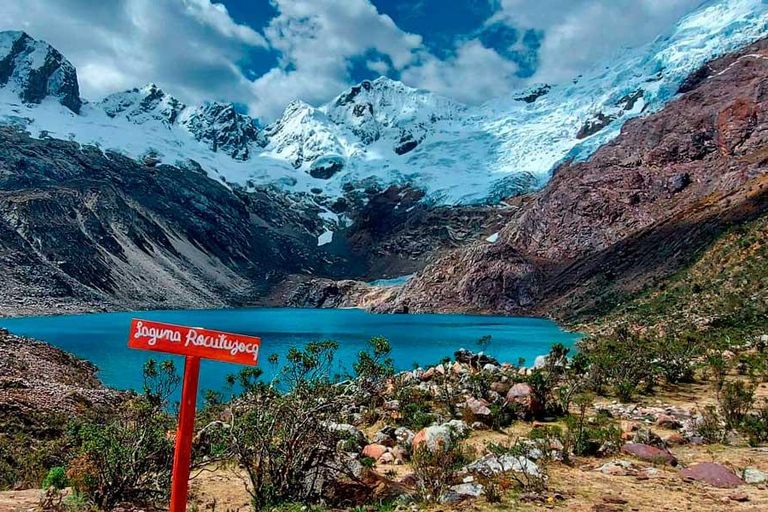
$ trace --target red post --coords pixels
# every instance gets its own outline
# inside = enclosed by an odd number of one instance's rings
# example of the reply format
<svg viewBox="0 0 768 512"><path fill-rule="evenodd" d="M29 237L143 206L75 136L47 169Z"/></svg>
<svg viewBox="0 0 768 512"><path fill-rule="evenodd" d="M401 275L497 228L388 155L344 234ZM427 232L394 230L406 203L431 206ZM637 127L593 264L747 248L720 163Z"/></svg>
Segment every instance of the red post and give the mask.
<svg viewBox="0 0 768 512"><path fill-rule="evenodd" d="M178 427L177 431L173 467L171 495L170 512L186 512L188 485L190 470L191 453L200 365L200 357L186 356Z"/></svg>

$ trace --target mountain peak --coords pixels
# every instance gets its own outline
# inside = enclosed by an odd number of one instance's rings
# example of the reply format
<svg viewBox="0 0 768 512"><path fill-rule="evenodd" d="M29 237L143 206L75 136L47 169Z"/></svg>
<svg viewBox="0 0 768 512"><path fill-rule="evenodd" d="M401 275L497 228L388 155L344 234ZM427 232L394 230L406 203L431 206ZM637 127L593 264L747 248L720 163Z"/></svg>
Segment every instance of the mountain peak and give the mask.
<svg viewBox="0 0 768 512"><path fill-rule="evenodd" d="M140 88L136 88L107 96L99 104L109 117L121 116L134 123L141 124L153 120L160 121L168 125L174 124L179 115L186 107L182 102L164 92L155 83L150 83Z"/></svg>
<svg viewBox="0 0 768 512"><path fill-rule="evenodd" d="M60 103L77 114L82 104L79 94L79 87L75 68L61 53L44 41L37 41L22 31L2 31L0 35L0 86L8 86L17 93L24 103L39 104L47 97L56 97Z"/></svg>

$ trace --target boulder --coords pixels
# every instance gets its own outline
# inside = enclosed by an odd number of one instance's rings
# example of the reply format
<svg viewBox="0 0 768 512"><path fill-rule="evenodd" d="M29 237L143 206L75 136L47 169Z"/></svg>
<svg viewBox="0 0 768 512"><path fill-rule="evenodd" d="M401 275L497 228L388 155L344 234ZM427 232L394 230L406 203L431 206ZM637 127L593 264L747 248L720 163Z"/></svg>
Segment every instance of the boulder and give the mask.
<svg viewBox="0 0 768 512"><path fill-rule="evenodd" d="M672 416L665 414L661 414L657 417L656 424L658 427L666 429L675 430L681 428L681 423L677 419Z"/></svg>
<svg viewBox="0 0 768 512"><path fill-rule="evenodd" d="M377 463L382 464L393 464L395 461L395 457L393 453L389 452L385 452L377 459Z"/></svg>
<svg viewBox="0 0 768 512"><path fill-rule="evenodd" d="M506 395L505 402L521 405L526 413L532 415L539 412L539 405L533 394L533 391L530 385L526 383L517 383L509 389Z"/></svg>
<svg viewBox="0 0 768 512"><path fill-rule="evenodd" d="M543 476L536 463L524 456L516 456L509 454L502 455L488 454L462 469L464 472L477 473L487 477L497 474L509 472L525 473L530 476L536 477Z"/></svg>
<svg viewBox="0 0 768 512"><path fill-rule="evenodd" d="M387 447L383 445L379 444L370 444L365 446L362 452L363 456L372 458L377 460L387 451Z"/></svg>
<svg viewBox="0 0 768 512"><path fill-rule="evenodd" d="M684 468L681 473L684 478L697 481L703 482L718 488L732 488L740 486L744 483L730 468L714 462L705 462L691 465L689 468Z"/></svg>
<svg viewBox="0 0 768 512"><path fill-rule="evenodd" d="M484 494L484 487L478 483L464 483L452 486L441 496L439 501L442 503L455 503L467 499L474 499L479 497Z"/></svg>
<svg viewBox="0 0 768 512"><path fill-rule="evenodd" d="M471 411L473 415L480 416L490 416L491 412L488 402L482 399L477 399L472 397L467 399L465 404L467 408Z"/></svg>
<svg viewBox="0 0 768 512"><path fill-rule="evenodd" d="M471 429L467 424L459 420L451 420L453 421L440 425L434 425L421 430L413 437L412 445L414 450L424 443L429 450L434 450L450 446L457 438L465 436Z"/></svg>
<svg viewBox="0 0 768 512"><path fill-rule="evenodd" d="M398 444L403 445L408 445L412 444L415 435L413 431L405 427L399 427L394 431L395 438Z"/></svg>
<svg viewBox="0 0 768 512"><path fill-rule="evenodd" d="M501 395L506 395L510 388L510 384L503 382L493 382L490 386L490 390L491 390Z"/></svg>
<svg viewBox="0 0 768 512"><path fill-rule="evenodd" d="M622 446L621 451L634 456L644 461L658 463L664 463L671 466L675 466L679 463L677 460L669 451L645 444L635 443L629 443Z"/></svg>
<svg viewBox="0 0 768 512"><path fill-rule="evenodd" d="M663 438L664 443L668 445L676 445L687 444L687 439L681 434L676 432L668 435Z"/></svg>
<svg viewBox="0 0 768 512"><path fill-rule="evenodd" d="M745 483L750 484L763 484L768 482L768 474L756 468L752 467L746 467L742 473L742 477Z"/></svg>

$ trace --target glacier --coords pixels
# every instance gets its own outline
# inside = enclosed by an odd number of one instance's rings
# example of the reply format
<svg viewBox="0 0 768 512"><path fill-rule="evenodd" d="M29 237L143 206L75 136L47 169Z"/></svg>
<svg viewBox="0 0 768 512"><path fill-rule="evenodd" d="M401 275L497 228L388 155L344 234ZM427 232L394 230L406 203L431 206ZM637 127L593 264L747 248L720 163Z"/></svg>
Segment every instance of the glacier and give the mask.
<svg viewBox="0 0 768 512"><path fill-rule="evenodd" d="M326 218L341 224L325 205L353 190L407 184L425 191L424 202L449 205L498 202L506 197L543 187L558 165L569 160L584 160L617 135L625 121L657 111L677 96L685 78L709 61L768 35L768 4L763 0L711 0L681 19L669 32L643 47L622 50L568 83L533 85L474 107L382 77L353 86L323 106L313 106L298 100L290 104L279 119L263 128L228 104L214 103L188 107L152 84L92 102L84 101L78 109L68 108L55 94L35 103L22 98L16 87L0 87L0 122L20 126L36 136L75 140L143 160L149 165L166 163L199 168L226 186L250 189L268 185L316 202ZM24 62L25 69L43 66L53 49L41 41ZM0 59L7 60L20 32L0 33Z"/></svg>

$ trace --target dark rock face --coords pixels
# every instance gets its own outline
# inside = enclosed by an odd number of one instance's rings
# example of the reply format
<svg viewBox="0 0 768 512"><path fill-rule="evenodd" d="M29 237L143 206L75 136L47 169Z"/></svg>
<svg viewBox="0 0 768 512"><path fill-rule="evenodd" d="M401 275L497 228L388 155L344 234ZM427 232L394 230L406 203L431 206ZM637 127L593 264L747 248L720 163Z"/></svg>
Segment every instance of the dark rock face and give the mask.
<svg viewBox="0 0 768 512"><path fill-rule="evenodd" d="M733 55L723 57L708 64L715 71L693 90L654 115L629 121L618 138L602 148L587 162L563 164L541 192L523 201L494 244L480 242L444 255L407 283L397 299L380 308L385 310L406 308L410 311L476 311L515 314L547 314L562 319L589 314L688 264L695 254L732 226L755 218L768 210L768 159L765 149L768 144L768 45L764 39Z"/></svg>
<svg viewBox="0 0 768 512"><path fill-rule="evenodd" d="M136 88L122 93L117 93L109 96L100 103L105 112L109 117L124 116L130 121L140 124L146 119L153 118L170 125L174 124L182 111L186 108L185 104L165 93L154 84L150 84L141 89Z"/></svg>
<svg viewBox="0 0 768 512"><path fill-rule="evenodd" d="M344 162L340 159L327 159L329 160L317 161L315 162L310 169L309 174L313 177L319 179L329 179L344 168Z"/></svg>
<svg viewBox="0 0 768 512"><path fill-rule="evenodd" d="M606 115L601 112L596 114L590 119L586 121L576 135L577 139L583 139L591 136L597 133L614 121L615 117L610 115Z"/></svg>
<svg viewBox="0 0 768 512"><path fill-rule="evenodd" d="M59 309L73 303L98 308L191 307L254 303L263 300L266 288L287 274L311 267L321 273L336 260L317 251L311 212L267 190L246 194L235 193L196 171L162 165L147 167L120 155L59 140L36 140L7 128L0 130L0 161L4 162L0 174L0 268L5 280L0 295L0 311L20 313L28 307Z"/></svg>
<svg viewBox="0 0 768 512"><path fill-rule="evenodd" d="M259 132L249 117L238 113L232 104L210 103L199 108L186 119L184 119L183 124L196 140L206 143L212 151L220 151L228 154L238 160L247 160L250 156L250 144L254 143L263 144L259 137Z"/></svg>
<svg viewBox="0 0 768 512"><path fill-rule="evenodd" d="M75 67L55 49L43 41L36 41L23 32L4 32L0 35L10 47L9 53L0 56L0 86L12 83L22 100L28 103L40 103L46 96L58 97L59 102L74 112L78 114L82 103L79 94L79 87Z"/></svg>
<svg viewBox="0 0 768 512"><path fill-rule="evenodd" d="M411 133L406 132L402 134L394 150L398 155L403 155L413 150L418 146L419 142Z"/></svg>
<svg viewBox="0 0 768 512"><path fill-rule="evenodd" d="M551 86L547 84L543 84L543 85L536 87L528 93L521 96L515 98L516 101L521 101L527 103L533 103L539 98L549 93Z"/></svg>

